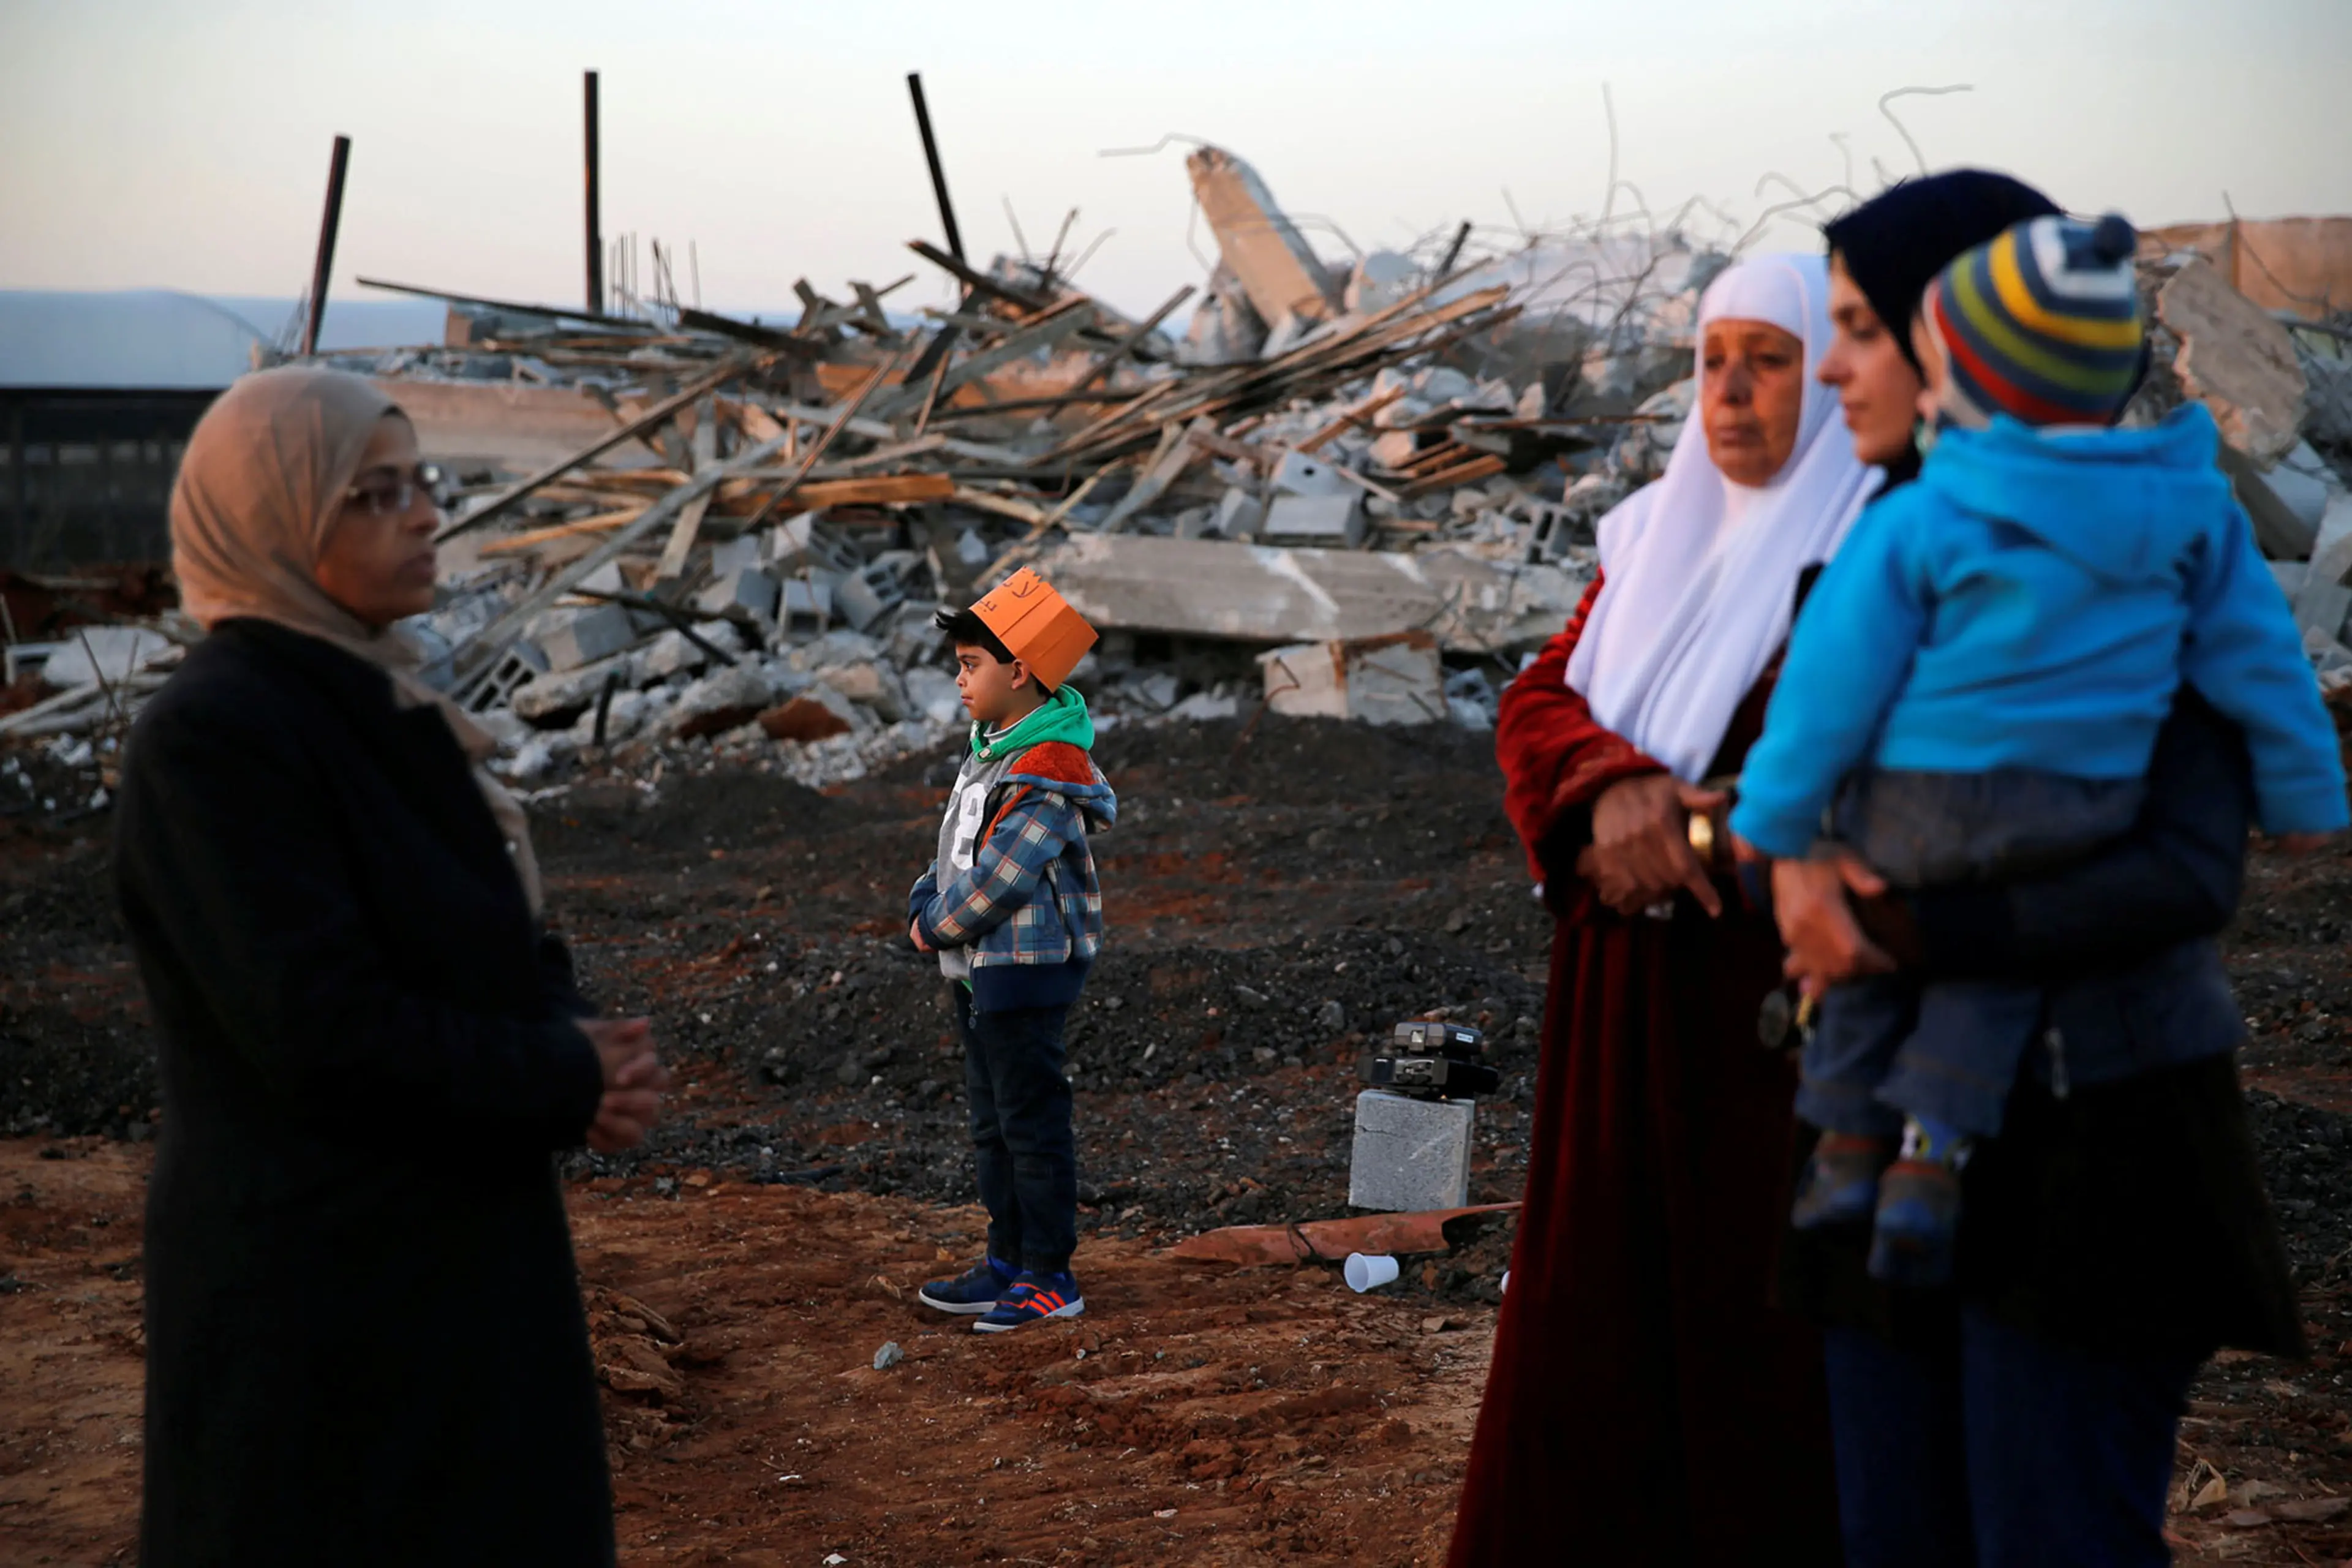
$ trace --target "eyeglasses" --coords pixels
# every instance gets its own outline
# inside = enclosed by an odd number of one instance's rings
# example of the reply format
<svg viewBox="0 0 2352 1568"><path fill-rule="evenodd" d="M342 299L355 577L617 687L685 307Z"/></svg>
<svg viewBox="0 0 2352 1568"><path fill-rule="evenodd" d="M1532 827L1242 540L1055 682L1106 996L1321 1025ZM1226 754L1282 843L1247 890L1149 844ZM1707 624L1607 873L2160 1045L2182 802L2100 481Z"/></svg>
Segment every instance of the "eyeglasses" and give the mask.
<svg viewBox="0 0 2352 1568"><path fill-rule="evenodd" d="M392 468L377 469L345 492L346 504L364 507L381 518L404 515L420 494L439 510L438 491L446 476L437 465L426 463L404 472Z"/></svg>

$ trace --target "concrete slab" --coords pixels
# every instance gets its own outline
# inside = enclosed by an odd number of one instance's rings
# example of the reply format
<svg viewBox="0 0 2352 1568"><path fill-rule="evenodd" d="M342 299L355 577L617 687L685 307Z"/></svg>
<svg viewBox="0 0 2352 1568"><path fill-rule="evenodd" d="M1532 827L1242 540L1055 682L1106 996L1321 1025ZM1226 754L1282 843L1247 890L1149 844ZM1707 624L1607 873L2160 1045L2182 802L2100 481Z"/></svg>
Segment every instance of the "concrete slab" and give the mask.
<svg viewBox="0 0 2352 1568"><path fill-rule="evenodd" d="M1097 628L1235 640L1267 645L1375 637L1418 627L1430 631L1445 652L1477 653L1533 648L1560 630L1591 578L1553 564L1507 565L1443 549L1412 552L1285 549L1150 537L1080 535L1035 552L1028 561Z"/></svg>
<svg viewBox="0 0 2352 1568"><path fill-rule="evenodd" d="M1268 706L1275 713L1295 717L1329 717L1379 725L1411 725L1442 721L1451 715L1436 639L1425 631L1411 630L1372 638L1303 644L1273 650L1259 657Z"/></svg>

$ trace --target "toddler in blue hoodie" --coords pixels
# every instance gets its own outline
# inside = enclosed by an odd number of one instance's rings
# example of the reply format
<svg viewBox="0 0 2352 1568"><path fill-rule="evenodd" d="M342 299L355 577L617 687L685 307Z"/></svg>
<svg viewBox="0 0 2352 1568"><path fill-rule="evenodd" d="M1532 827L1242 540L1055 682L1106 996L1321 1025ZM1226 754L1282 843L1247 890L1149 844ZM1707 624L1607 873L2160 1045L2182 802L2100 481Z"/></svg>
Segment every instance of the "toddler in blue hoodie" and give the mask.
<svg viewBox="0 0 2352 1568"><path fill-rule="evenodd" d="M2011 879L2081 855L2132 826L2157 734L2184 679L2245 731L2262 827L2275 836L2325 835L2347 826L2345 780L2334 734L2291 614L2217 465L2218 428L2201 406L2188 405L2150 428L2112 428L2137 379L2143 336L2129 224L2112 216L2093 226L2054 216L2025 222L1954 262L1927 289L1915 337L1929 378L1922 406L1939 431L1919 478L1868 508L1814 589L1795 628L1762 738L1747 760L1730 826L1751 847L1775 858L1804 858L1828 832L1899 886ZM1874 1220L1870 1270L1890 1283L1935 1284L1949 1279L1962 1169L1976 1140L1995 1136L2026 1050L2043 1032L2042 991L2005 982L1934 982L1877 976L1832 988L1804 1051L1798 1111L1823 1133L1795 1204L1799 1226ZM2053 1090L2065 1091L2063 1043L2047 1038Z"/></svg>

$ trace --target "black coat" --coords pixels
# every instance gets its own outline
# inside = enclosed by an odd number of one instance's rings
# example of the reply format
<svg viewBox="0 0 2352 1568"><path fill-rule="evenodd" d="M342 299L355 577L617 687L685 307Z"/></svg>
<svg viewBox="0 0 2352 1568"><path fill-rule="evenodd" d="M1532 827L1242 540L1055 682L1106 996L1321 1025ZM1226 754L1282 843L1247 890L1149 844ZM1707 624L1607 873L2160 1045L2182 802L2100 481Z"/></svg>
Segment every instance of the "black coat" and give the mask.
<svg viewBox="0 0 2352 1568"><path fill-rule="evenodd" d="M593 1370L553 1152L581 1142L602 1092L597 1056L569 1018L586 1015L562 947L540 930L461 752L436 710L395 708L386 675L331 646L262 622L220 626L144 711L130 740L117 816L118 888L158 1027L163 1116L145 1225L147 1397L142 1557L146 1568L282 1563L608 1564L614 1558L610 1491Z"/></svg>

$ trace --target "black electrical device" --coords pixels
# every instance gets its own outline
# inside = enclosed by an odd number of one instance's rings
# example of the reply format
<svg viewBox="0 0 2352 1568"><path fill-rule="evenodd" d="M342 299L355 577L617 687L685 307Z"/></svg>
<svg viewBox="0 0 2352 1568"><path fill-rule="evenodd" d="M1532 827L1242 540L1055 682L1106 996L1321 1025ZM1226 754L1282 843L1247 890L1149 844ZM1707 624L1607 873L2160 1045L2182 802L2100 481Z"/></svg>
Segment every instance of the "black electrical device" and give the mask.
<svg viewBox="0 0 2352 1568"><path fill-rule="evenodd" d="M1416 1099L1465 1100L1495 1093L1500 1087L1500 1072L1482 1061L1485 1047L1484 1036L1478 1029L1446 1022L1413 1021L1396 1025L1386 1049L1369 1052L1360 1059L1360 1078L1370 1086Z"/></svg>

